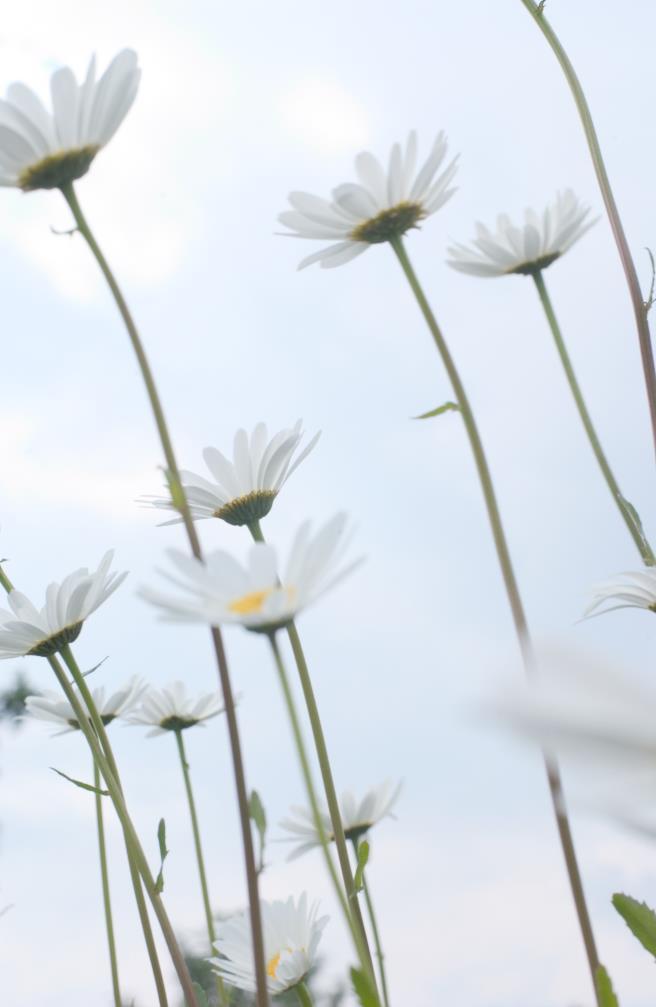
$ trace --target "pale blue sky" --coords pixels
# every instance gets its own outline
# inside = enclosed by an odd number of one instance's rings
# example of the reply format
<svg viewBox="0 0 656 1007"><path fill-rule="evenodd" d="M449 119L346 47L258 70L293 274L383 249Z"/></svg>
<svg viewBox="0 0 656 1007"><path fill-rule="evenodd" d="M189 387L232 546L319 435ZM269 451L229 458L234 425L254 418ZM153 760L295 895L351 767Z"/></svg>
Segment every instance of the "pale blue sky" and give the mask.
<svg viewBox="0 0 656 1007"><path fill-rule="evenodd" d="M455 414L420 424L409 418L452 396L446 378L390 250L379 246L341 270L296 272L297 261L316 245L278 237L276 219L291 188L323 194L353 176L353 156L365 147L385 158L391 144L416 127L423 152L441 128L461 158L456 196L407 243L462 372L482 428L531 625L538 637L560 636L648 671L653 628L644 613L624 612L576 626L592 583L637 564L633 547L605 490L576 417L530 279L480 280L456 274L444 264L446 244L471 238L475 221L542 206L568 185L600 215L601 202L571 99L552 56L518 0L427 3L411 0L394 12L372 2L168 3L34 2L5 11L0 37L0 86L22 79L45 92L51 69L67 62L80 74L94 50L103 65L123 45L138 49L143 86L129 118L79 186L79 196L124 286L151 356L182 465L202 472L201 449L209 443L228 450L235 428L264 419L275 429L303 417L308 434L322 428L321 442L284 490L265 529L285 549L298 522L348 509L368 563L301 620L340 789L363 790L389 776L405 779L396 821L387 821L374 833L371 875L389 961L392 1000L422 1007L560 1007L592 1001L537 754L472 720L467 711L518 670L511 624L466 439ZM133 503L138 495L159 490L162 460L141 383L116 311L82 242L50 233L71 223L59 194L0 192L0 257L3 264L2 547L12 578L37 601L48 582L116 547L118 567L131 570L125 586L86 626L76 650L85 667L110 654L99 675L109 684L140 672L159 685L181 676L199 691L213 687L215 674L203 630L163 626L133 593L182 535ZM85 776L87 759L79 737L51 740L42 724L0 735L0 903L14 906L0 921L0 988L3 1002L29 1007L102 1007L110 1002L91 803L47 768ZM636 340L626 291L607 223L604 218L546 277L590 407L625 494L636 504L652 534L653 462ZM646 1L619 5L551 0L546 6L586 86L641 277L648 282L645 245L654 244L653 44L656 12ZM624 1003L651 1004L654 970L607 903L618 888L656 902L656 872L652 847L611 827L573 816L601 951ZM166 900L181 933L199 933L202 919L182 794L170 738L144 741L141 730L113 729L135 816L155 860L158 817L170 823ZM249 785L258 787L274 824L304 796L274 675L263 641L235 631L226 634L244 735ZM219 720L187 741L203 809L213 900L222 911L242 905L244 888L225 729ZM333 917L323 942L329 974L344 974L349 949L317 855L286 865L284 847L272 845L262 888L265 898L310 891ZM154 1003L114 829L119 950L126 987L143 1007ZM202 542L246 552L246 533L205 523ZM23 662L33 681L50 688L47 665Z"/></svg>

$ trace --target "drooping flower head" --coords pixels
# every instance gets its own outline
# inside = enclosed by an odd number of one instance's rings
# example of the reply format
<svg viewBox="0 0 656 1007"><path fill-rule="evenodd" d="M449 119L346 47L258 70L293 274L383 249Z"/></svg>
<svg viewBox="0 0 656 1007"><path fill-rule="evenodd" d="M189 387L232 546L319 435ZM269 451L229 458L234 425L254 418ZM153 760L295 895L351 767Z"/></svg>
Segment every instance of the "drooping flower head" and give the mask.
<svg viewBox="0 0 656 1007"><path fill-rule="evenodd" d="M215 447L207 447L203 452L204 459L213 478L213 482L188 470L180 471L181 480L193 520L219 518L232 525L247 525L259 520L268 514L278 493L287 480L314 447L320 435L318 432L292 462L293 457L303 437L302 421L298 420L293 428L281 430L269 439L266 423L257 423L250 435L242 428L235 433L232 462ZM176 510L170 497L155 497L143 499L157 509ZM179 516L164 524L177 523L183 519Z"/></svg>
<svg viewBox="0 0 656 1007"><path fill-rule="evenodd" d="M593 600L585 611L584 616L598 615L621 608L634 607L656 612L656 569L650 568L645 570L625 573L617 576L625 579L616 579L598 584L593 590Z"/></svg>
<svg viewBox="0 0 656 1007"><path fill-rule="evenodd" d="M304 892L297 903L290 897L287 901L261 902L262 923L268 990L273 997L301 983L313 965L322 932L328 921L328 916L317 918L318 903L308 907L307 896ZM209 959L217 973L230 984L251 993L256 990L250 917L249 913L242 912L219 924L215 948L224 957Z"/></svg>
<svg viewBox="0 0 656 1007"><path fill-rule="evenodd" d="M96 80L95 56L91 59L84 83L78 84L71 69L64 66L51 76L52 113L48 111L34 92L23 83L14 83L8 88L6 100L0 100L0 185L17 187L25 191L60 188L85 175L97 154L111 139L130 109L137 92L140 76L136 52L126 49L117 54L100 78Z"/></svg>
<svg viewBox="0 0 656 1007"><path fill-rule="evenodd" d="M387 172L370 152L361 152L354 161L359 182L342 184L332 191L332 203L306 192L292 192L288 197L293 209L279 215L280 222L290 229L290 235L302 238L330 240L334 243L303 259L299 269L318 261L324 269L340 265L362 254L371 245L390 241L401 236L438 210L456 190L449 187L456 171L456 159L436 178L447 152L447 142L443 132L439 134L427 159L416 174L417 148L417 134L411 131L403 151L399 142L392 147Z"/></svg>
<svg viewBox="0 0 656 1007"><path fill-rule="evenodd" d="M270 633L290 623L296 614L345 577L361 560L342 565L342 560L351 536L345 536L347 521L346 514L338 514L312 536L310 522L302 524L296 534L283 576L279 575L276 551L273 547L259 542L251 546L246 567L224 551L216 551L207 555L204 563L177 550L168 550L168 554L176 569L176 575L163 574L185 593L174 597L146 587L140 591L142 597L161 608L163 618L176 621L197 622L218 626L229 623L237 623L252 631Z"/></svg>
<svg viewBox="0 0 656 1007"><path fill-rule="evenodd" d="M27 712L34 718L51 722L64 728L59 734L68 733L79 729L79 723L72 705L60 693L48 690L40 694L28 696L25 703ZM139 701L146 688L146 683L137 677L133 677L123 687L107 697L104 685L91 691L94 705L105 727L119 716L125 716ZM77 694L82 707L86 710L86 704L82 696Z"/></svg>
<svg viewBox="0 0 656 1007"><path fill-rule="evenodd" d="M80 634L84 621L116 590L128 574L108 573L114 554L110 549L104 556L97 570L91 574L87 568L81 568L68 575L61 584L54 582L49 585L46 592L46 603L39 611L22 592L14 590L7 595L11 612L0 608L0 660L30 655L46 657L52 656L66 644L74 641Z"/></svg>
<svg viewBox="0 0 656 1007"><path fill-rule="evenodd" d="M492 232L480 222L476 224L477 236L472 243L473 247L457 243L447 249L450 257L447 261L452 268L465 273L485 277L513 274L532 275L548 267L575 243L596 222L588 219L590 209L582 205L570 189L557 194L554 204L546 207L541 217L530 208L525 211L524 226L515 226L505 213L498 216L496 233Z"/></svg>
<svg viewBox="0 0 656 1007"><path fill-rule="evenodd" d="M346 838L356 843L377 823L384 818L393 814L391 810L399 795L402 784L387 780L379 786L372 789L358 802L350 791L343 793L340 802L340 813ZM282 820L279 825L293 835L289 839L299 840L299 845L294 848L287 859L292 860L313 848L321 846L321 838L315 825L312 811L304 807L294 806L290 809L291 817ZM322 810L322 822L325 834L330 842L334 840L331 820L327 810Z"/></svg>
<svg viewBox="0 0 656 1007"><path fill-rule="evenodd" d="M147 737L164 734L170 731L178 732L196 725L205 726L205 721L216 716L223 711L221 698L218 692L207 693L197 697L187 695L185 684L181 681L176 681L167 688L159 690L150 687L142 698L140 708L132 710L125 719L131 724L151 725L152 730L148 732Z"/></svg>

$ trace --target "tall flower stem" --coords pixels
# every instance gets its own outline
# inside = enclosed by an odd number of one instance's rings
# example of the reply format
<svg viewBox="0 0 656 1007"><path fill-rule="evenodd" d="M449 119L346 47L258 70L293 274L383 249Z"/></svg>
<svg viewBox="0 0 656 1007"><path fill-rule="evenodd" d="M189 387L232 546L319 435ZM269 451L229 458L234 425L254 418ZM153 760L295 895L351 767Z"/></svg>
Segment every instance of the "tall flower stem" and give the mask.
<svg viewBox="0 0 656 1007"><path fill-rule="evenodd" d="M452 385L471 446L487 510L493 537L526 673L531 676L534 670L534 656L526 619L508 548L489 468L473 413L464 387L446 342L413 268L401 237L396 237L390 241L432 336ZM597 1000L596 975L599 961L567 813L560 774L556 761L544 752L545 769L560 841Z"/></svg>
<svg viewBox="0 0 656 1007"><path fill-rule="evenodd" d="M269 634L269 639L291 725L298 756L315 826L320 839L327 867L341 907L352 935L355 947L361 966L369 976L375 988L375 979L370 955L361 930L354 921L350 908L356 904L357 894L346 900L329 851L329 841L325 830L313 780L296 706L290 686L285 666L275 633Z"/></svg>
<svg viewBox="0 0 656 1007"><path fill-rule="evenodd" d="M234 699L226 655L220 630L214 626L211 630L212 643L216 658L228 728L241 829L249 903L256 985L256 1007L268 1007L269 1002L258 881L248 804L248 797ZM135 323L116 280L84 216L71 182L61 190L73 214L78 230L86 241L106 280L123 320L143 378L167 465L167 473L173 499L181 514L192 554L199 560L203 559L201 547L183 490L176 458L155 381Z"/></svg>
<svg viewBox="0 0 656 1007"><path fill-rule="evenodd" d="M147 951L150 961L160 1007L168 1007L168 1000L163 977L142 887L141 876L127 832L123 829L130 875ZM51 657L49 663L72 706L77 698L61 668L56 658ZM14 589L2 566L0 566L0 584L7 593ZM122 790L115 761L113 772L118 790ZM94 758L94 764L98 766L93 745L89 742ZM91 728L94 741L99 741ZM113 758L110 748L110 757Z"/></svg>
<svg viewBox="0 0 656 1007"><path fill-rule="evenodd" d="M305 983L301 982L295 986L295 990L299 1003L303 1007L313 1007L313 1003L308 989Z"/></svg>
<svg viewBox="0 0 656 1007"><path fill-rule="evenodd" d="M210 900L197 814L191 782L189 764L187 760L182 730L175 730L175 735L187 798L192 828L201 889L209 942L211 950L216 940L216 935ZM220 1004L226 1005L228 1001L224 984L222 978L217 974L216 979L217 991Z"/></svg>
<svg viewBox="0 0 656 1007"><path fill-rule="evenodd" d="M346 842L339 804L321 720L307 663L299 634L295 622L291 622L287 629L305 701L320 769L342 876L355 924L359 931L369 965L369 971L373 973L373 965L366 932L358 900ZM265 541L259 520L248 526L253 539L260 542Z"/></svg>
<svg viewBox="0 0 656 1007"><path fill-rule="evenodd" d="M115 1007L122 1007L123 1002L121 996L120 990L117 958L112 913L103 816L102 803L103 797L100 792L100 774L94 759L93 763L94 785L96 789L95 802L103 901L106 926L113 994Z"/></svg>
<svg viewBox="0 0 656 1007"><path fill-rule="evenodd" d="M649 544L640 532L623 496L605 455L589 414L569 356L561 332L546 285L542 271L538 270L532 274L542 306L544 310L580 416L595 456L611 494L645 564L651 566L655 564L656 560Z"/></svg>
<svg viewBox="0 0 656 1007"><path fill-rule="evenodd" d="M390 1007L389 995L384 961L385 957L375 912L366 875L366 868L362 873L362 884L369 918L373 935L378 963L381 987L384 1007ZM352 842L356 863L358 860L358 842L356 838Z"/></svg>
<svg viewBox="0 0 656 1007"><path fill-rule="evenodd" d="M520 0L539 28L553 51L562 69L573 96L582 123L598 182L627 282L635 318L648 400L654 444L656 449L656 372L647 316L647 309L643 299L639 281L610 183L590 110L580 82L572 64L558 38L546 18L541 4L537 4L532 0Z"/></svg>

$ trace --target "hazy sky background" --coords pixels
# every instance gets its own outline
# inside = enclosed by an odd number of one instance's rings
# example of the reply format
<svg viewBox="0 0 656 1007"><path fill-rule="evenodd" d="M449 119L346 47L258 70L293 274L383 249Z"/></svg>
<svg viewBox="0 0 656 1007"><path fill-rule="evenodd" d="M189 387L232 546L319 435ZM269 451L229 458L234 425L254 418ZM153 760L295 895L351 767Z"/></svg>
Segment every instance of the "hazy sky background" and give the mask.
<svg viewBox="0 0 656 1007"><path fill-rule="evenodd" d="M34 1L5 9L0 32L0 85L21 79L46 94L50 72L68 62L80 76L94 50L103 66L124 45L138 50L144 83L129 117L78 188L81 202L122 283L148 347L182 466L203 472L201 449L209 443L228 451L235 428L265 419L275 430L303 417L308 433L324 431L319 446L286 487L265 526L269 538L286 549L297 523L347 509L358 527L355 548L368 563L300 621L339 786L361 792L389 776L405 779L396 821L386 820L372 835L371 880L387 954L393 1005L468 1007L572 1007L593 1001L538 754L477 721L470 711L500 683L520 676L513 632L466 437L456 414L421 423L409 419L453 395L391 250L381 245L342 269L295 271L298 260L320 245L277 237L276 218L292 188L323 194L354 175L353 156L366 148L386 159L391 144L417 127L423 153L441 128L461 158L456 196L407 243L465 379L484 436L533 633L618 658L650 679L654 628L646 614L631 610L577 625L592 583L639 563L584 438L530 279L482 280L454 273L444 263L447 242L472 238L474 221L543 206L568 185L600 215L601 201L572 100L553 56L519 1L457 3L408 1L401 11L369 2L188 3ZM137 496L160 489L162 457L135 362L112 302L82 241L50 233L71 223L60 195L0 192L0 248L4 326L1 410L1 553L15 582L38 602L47 584L113 547L129 581L85 627L76 651L85 668L110 655L94 680L111 686L138 672L160 686L179 676L200 692L216 684L206 631L162 625L133 592L183 534L134 504ZM102 1007L111 1001L91 799L49 771L89 776L88 756L79 736L51 739L44 724L0 734L0 908L1 1002L22 1007ZM654 472L641 370L629 301L608 225L604 219L545 275L592 413L622 487L653 535ZM652 3L549 2L546 8L584 82L643 284L649 283L645 245L656 246L653 121L655 9ZM608 904L619 889L656 903L656 859L652 844L574 813L575 834L601 951L624 1004L653 1003L653 965ZM139 728L112 727L134 817L155 863L157 820L169 824L165 900L181 935L202 936L202 912L173 738L145 740ZM263 640L235 630L225 634L240 708L249 786L259 789L273 827L304 796L273 669ZM213 902L221 912L243 905L245 890L226 733L219 720L186 736L205 834ZM344 973L351 954L317 853L288 866L285 847L271 844L261 890L268 899L308 890L333 917L323 940L325 984ZM141 1007L155 1003L130 896L118 829L109 827L122 985ZM247 552L247 533L205 522L202 543ZM4 662L7 683L21 666L39 688L53 687L45 661Z"/></svg>

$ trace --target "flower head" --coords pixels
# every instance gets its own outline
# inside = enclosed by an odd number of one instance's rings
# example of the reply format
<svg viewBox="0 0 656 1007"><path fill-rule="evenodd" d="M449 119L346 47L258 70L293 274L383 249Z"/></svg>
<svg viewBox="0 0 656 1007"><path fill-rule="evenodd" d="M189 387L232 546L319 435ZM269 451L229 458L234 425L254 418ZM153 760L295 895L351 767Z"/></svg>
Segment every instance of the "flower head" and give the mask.
<svg viewBox="0 0 656 1007"><path fill-rule="evenodd" d="M371 790L358 802L350 792L343 792L340 803L340 813L346 838L356 842L369 831L371 827L384 818L391 815L391 810L399 795L402 784L387 780L379 786ZM311 811L303 807L293 806L291 810L292 816L281 821L280 826L294 835L290 839L300 840L299 845L293 849L288 859L293 860L314 847L321 846L321 839ZM329 813L325 809L322 813L322 822L325 833L330 841L335 840Z"/></svg>
<svg viewBox="0 0 656 1007"><path fill-rule="evenodd" d="M140 707L129 714L125 719L131 724L143 724L152 726L152 730L148 732L147 737L151 737L171 731L177 732L196 725L204 726L205 721L216 716L224 710L218 692L212 692L196 697L187 696L184 682L176 681L167 688L159 690L150 688L142 698Z"/></svg>
<svg viewBox="0 0 656 1007"><path fill-rule="evenodd" d="M28 713L34 718L51 722L64 728L59 734L68 733L79 729L79 723L71 704L57 692L46 691L41 694L28 696L25 704ZM147 687L145 682L134 676L120 689L105 699L105 686L92 690L93 701L105 727L118 717L123 716L136 705ZM78 695L82 708L87 709L84 699Z"/></svg>
<svg viewBox="0 0 656 1007"><path fill-rule="evenodd" d="M585 611L584 616L598 615L621 608L634 607L645 609L656 613L656 569L650 568L640 571L624 573L620 575L624 580L617 579L601 583L595 586L592 601Z"/></svg>
<svg viewBox="0 0 656 1007"><path fill-rule="evenodd" d="M219 518L233 525L247 525L267 516L278 493L287 480L317 443L320 433L315 435L292 463L293 457L303 437L302 421L298 420L293 428L281 430L270 439L265 423L257 423L250 435L242 428L235 433L232 462L228 460L216 447L206 447L202 455L213 478L213 482L190 471L183 470L180 474L182 483L192 516L195 520L207 518ZM155 508L167 510L177 509L169 497L153 497L143 499ZM179 516L164 524L177 523L183 519Z"/></svg>
<svg viewBox="0 0 656 1007"><path fill-rule="evenodd" d="M473 248L459 243L448 249L449 255L448 264L458 271L484 277L518 274L531 275L549 266L574 244L596 222L587 219L591 209L582 205L570 189L557 194L554 204L546 207L541 218L531 209L525 210L525 222L523 227L514 226L506 214L499 215L497 219L497 232L493 233L481 223L477 223L477 236L473 242Z"/></svg>
<svg viewBox="0 0 656 1007"><path fill-rule="evenodd" d="M359 182L342 184L333 190L332 203L305 192L292 192L288 197L293 209L279 215L280 222L289 228L293 236L312 239L326 239L336 242L303 259L299 269L318 261L325 268L341 265L361 254L372 244L387 242L399 237L439 209L456 190L448 187L456 172L456 159L435 179L447 152L447 142L443 133L439 134L425 163L416 174L417 142L416 132L409 133L404 151L398 142L391 149L387 173L371 152L361 152L354 161Z"/></svg>
<svg viewBox="0 0 656 1007"><path fill-rule="evenodd" d="M110 550L104 556L97 570L91 574L87 568L78 569L65 578L61 584L54 582L49 585L46 592L46 604L39 611L22 592L14 590L7 595L12 612L0 608L0 659L31 655L49 657L79 636L84 622L118 587L128 574L108 573L114 552Z"/></svg>
<svg viewBox="0 0 656 1007"><path fill-rule="evenodd" d="M296 534L283 577L279 576L276 552L273 547L258 542L251 547L247 566L243 566L225 551L216 551L207 555L204 563L177 550L168 550L168 555L177 569L177 575L163 574L171 581L186 593L175 597L147 588L141 590L142 597L161 608L165 619L205 623L216 626L228 623L237 623L252 631L270 633L292 622L295 615L346 576L359 561L342 566L341 562L349 540L345 535L347 520L345 514L338 514L312 536L309 521L302 524Z"/></svg>
<svg viewBox="0 0 656 1007"><path fill-rule="evenodd" d="M78 84L71 69L64 66L51 76L52 113L48 111L34 92L24 84L14 83L8 88L6 100L0 100L0 185L18 187L25 191L40 189L61 188L85 174L99 150L108 143L129 111L137 92L140 76L136 53L126 48L115 57L100 79L96 82L95 57L91 59L84 83Z"/></svg>
<svg viewBox="0 0 656 1007"><path fill-rule="evenodd" d="M308 907L306 893L302 893L297 905L291 896L287 901L261 902L262 920L268 991L272 995L280 994L303 981L313 964L322 932L328 921L328 916L317 918L318 904ZM229 984L252 993L256 989L254 971L250 915L243 912L219 924L215 948L224 957L209 959L213 967Z"/></svg>

